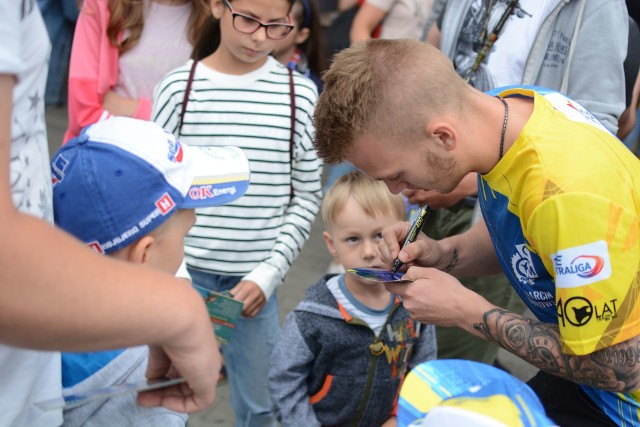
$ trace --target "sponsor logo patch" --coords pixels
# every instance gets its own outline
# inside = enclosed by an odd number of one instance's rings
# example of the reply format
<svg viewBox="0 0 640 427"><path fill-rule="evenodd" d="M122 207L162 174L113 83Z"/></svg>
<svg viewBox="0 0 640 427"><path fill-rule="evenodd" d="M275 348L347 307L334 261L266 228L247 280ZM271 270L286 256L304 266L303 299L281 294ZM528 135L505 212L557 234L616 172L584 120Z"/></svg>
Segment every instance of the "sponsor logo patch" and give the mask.
<svg viewBox="0 0 640 427"><path fill-rule="evenodd" d="M162 214L162 215L166 215L174 206L175 208L175 203L172 199L168 193L165 193L159 200L155 202L156 207L159 209Z"/></svg>
<svg viewBox="0 0 640 427"><path fill-rule="evenodd" d="M514 273L521 284L534 286L535 282L535 279L539 277L534 265L530 251L525 244L520 244L515 246L516 251L511 258L511 265Z"/></svg>
<svg viewBox="0 0 640 427"><path fill-rule="evenodd" d="M181 144L178 140L172 138L172 137L167 140L168 144L168 156L169 160L175 163L181 163L183 159L183 148Z"/></svg>
<svg viewBox="0 0 640 427"><path fill-rule="evenodd" d="M578 287L608 279L611 275L611 265L609 255L608 246L606 242L602 240L589 244L561 250L551 256L556 274L556 286L560 288L571 288Z"/></svg>
<svg viewBox="0 0 640 427"><path fill-rule="evenodd" d="M55 185L63 180L65 175L65 171L69 163L68 159L66 159L62 154L58 154L60 155L56 156L51 165L52 179L52 184Z"/></svg>
<svg viewBox="0 0 640 427"><path fill-rule="evenodd" d="M572 297L564 301L560 299L557 304L557 312L559 323L562 327L569 325L579 327L587 324L594 319L598 322L609 322L617 317L617 299L613 299L605 302L593 303L585 297Z"/></svg>
<svg viewBox="0 0 640 427"><path fill-rule="evenodd" d="M216 197L227 195L235 195L237 191L236 187L232 185L225 187L215 187L206 183L205 185L193 186L189 189L188 196L193 200L207 200L212 199Z"/></svg>
<svg viewBox="0 0 640 427"><path fill-rule="evenodd" d="M596 127L604 131L609 132L598 120L592 113L576 102L571 100L560 93L552 92L545 95L545 98L551 102L556 110L560 111L566 115L571 120L577 122L587 123Z"/></svg>
<svg viewBox="0 0 640 427"><path fill-rule="evenodd" d="M97 241L93 241L93 242L87 244L87 246L96 252L103 255L104 251L102 247Z"/></svg>

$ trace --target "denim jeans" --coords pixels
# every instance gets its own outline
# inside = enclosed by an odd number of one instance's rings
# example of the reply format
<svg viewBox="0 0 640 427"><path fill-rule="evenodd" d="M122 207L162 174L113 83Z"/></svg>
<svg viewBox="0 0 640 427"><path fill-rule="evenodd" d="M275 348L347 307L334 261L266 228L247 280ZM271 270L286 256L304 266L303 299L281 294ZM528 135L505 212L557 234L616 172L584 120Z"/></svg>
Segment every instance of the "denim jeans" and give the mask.
<svg viewBox="0 0 640 427"><path fill-rule="evenodd" d="M66 101L66 95L65 90L71 50L75 27L79 12L77 0L37 0L52 44L45 95L45 105L63 105Z"/></svg>
<svg viewBox="0 0 640 427"><path fill-rule="evenodd" d="M279 317L277 300L274 292L258 315L252 318L241 317L238 321L228 344L221 347L225 362L230 388L230 400L236 416L236 427L275 427L276 423L272 408L272 404L267 384L270 355L279 331ZM188 268L193 284L203 288L219 292L231 289L241 280L241 276L225 276L207 273L193 268Z"/></svg>

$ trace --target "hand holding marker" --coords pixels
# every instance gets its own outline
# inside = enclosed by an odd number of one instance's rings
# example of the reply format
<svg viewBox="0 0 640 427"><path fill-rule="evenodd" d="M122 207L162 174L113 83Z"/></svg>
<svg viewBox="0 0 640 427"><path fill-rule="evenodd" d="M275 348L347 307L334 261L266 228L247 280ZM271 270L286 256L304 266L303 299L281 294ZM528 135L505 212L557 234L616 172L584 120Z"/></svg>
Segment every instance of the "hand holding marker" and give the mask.
<svg viewBox="0 0 640 427"><path fill-rule="evenodd" d="M430 209L428 205L422 207L413 223L401 248L401 250L411 243L415 242L417 238L418 234L421 230L430 212ZM391 272L396 273L403 263L396 257Z"/></svg>

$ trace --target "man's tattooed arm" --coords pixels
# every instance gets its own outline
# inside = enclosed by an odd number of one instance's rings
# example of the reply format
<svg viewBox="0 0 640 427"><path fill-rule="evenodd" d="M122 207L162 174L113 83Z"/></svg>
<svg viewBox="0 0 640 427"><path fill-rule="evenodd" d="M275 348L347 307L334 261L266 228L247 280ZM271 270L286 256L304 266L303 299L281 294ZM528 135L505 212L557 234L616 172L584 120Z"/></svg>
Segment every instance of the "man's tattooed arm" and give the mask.
<svg viewBox="0 0 640 427"><path fill-rule="evenodd" d="M597 388L617 392L628 392L640 389L640 337L638 336L626 341L583 356L568 355L563 353L558 325L547 324L512 313L502 309L493 309L484 314L482 323L473 324L475 329L485 336L487 340L493 342L542 370L565 379Z"/></svg>

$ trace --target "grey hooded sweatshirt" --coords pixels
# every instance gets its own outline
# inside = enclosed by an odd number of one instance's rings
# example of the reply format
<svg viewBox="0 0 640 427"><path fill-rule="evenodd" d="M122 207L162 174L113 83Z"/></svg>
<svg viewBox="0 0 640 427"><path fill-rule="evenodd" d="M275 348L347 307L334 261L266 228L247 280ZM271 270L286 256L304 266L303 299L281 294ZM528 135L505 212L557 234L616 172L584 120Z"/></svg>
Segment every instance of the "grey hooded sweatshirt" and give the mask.
<svg viewBox="0 0 640 427"><path fill-rule="evenodd" d="M338 303L326 285L329 275L308 289L305 298L286 318L279 340L272 353L269 386L275 409L276 416L283 426L309 427L320 426L379 426L393 414L401 382L408 370L422 362L436 358L435 328L431 325L423 325L410 318L408 312L396 298L379 336L362 320L352 317ZM342 274L337 280L345 280Z"/></svg>

